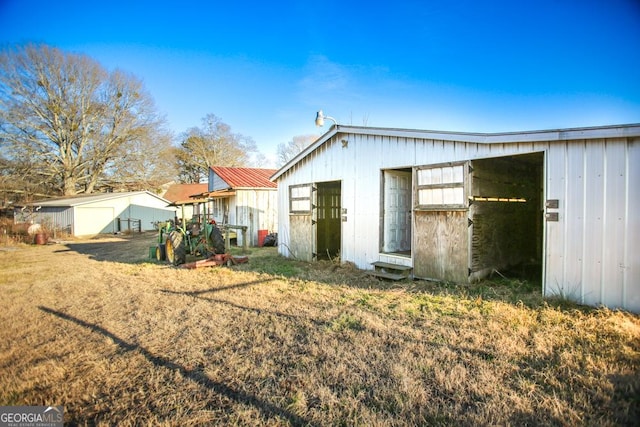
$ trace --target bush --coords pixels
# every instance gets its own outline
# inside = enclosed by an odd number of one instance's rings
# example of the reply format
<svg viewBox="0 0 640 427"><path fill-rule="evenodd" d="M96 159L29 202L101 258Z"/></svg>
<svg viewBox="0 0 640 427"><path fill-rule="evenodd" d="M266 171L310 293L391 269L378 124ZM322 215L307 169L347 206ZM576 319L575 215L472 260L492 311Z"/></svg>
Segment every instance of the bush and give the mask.
<svg viewBox="0 0 640 427"><path fill-rule="evenodd" d="M30 224L26 223L14 223L12 219L6 218L0 218L0 241L4 246L20 243L30 243L32 239L29 237L28 230Z"/></svg>

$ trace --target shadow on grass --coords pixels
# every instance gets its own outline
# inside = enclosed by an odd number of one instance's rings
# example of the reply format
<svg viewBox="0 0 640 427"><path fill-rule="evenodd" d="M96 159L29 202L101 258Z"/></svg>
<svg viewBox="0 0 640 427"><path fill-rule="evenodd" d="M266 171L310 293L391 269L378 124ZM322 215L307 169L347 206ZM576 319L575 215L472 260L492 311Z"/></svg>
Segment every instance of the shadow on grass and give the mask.
<svg viewBox="0 0 640 427"><path fill-rule="evenodd" d="M226 300L207 297L202 294L213 293L226 290L248 286L264 282L268 282L275 279L265 279L267 280L262 280L223 287L214 288L195 291L187 291L181 292L164 289L160 290L160 292L168 294L190 296L203 301L224 305L237 309L255 313L259 315L262 314L269 314L292 321L308 320L309 321L317 326L327 326L327 322L315 319L311 319L307 317L299 316L261 308L244 306Z"/></svg>
<svg viewBox="0 0 640 427"><path fill-rule="evenodd" d="M152 260L149 256L150 247L156 244L154 237L150 234L143 234L139 235L132 235L105 237L87 240L69 242L65 243L66 249L59 249L54 252L61 253L72 251L80 254L89 256L89 258L98 261L104 261L130 263L139 263Z"/></svg>
<svg viewBox="0 0 640 427"><path fill-rule="evenodd" d="M249 259L248 263L232 267L233 270L262 273L293 280L313 281L330 285L348 286L353 288L382 290L401 289L418 294L446 295L472 299L480 297L484 300L496 300L514 304L522 304L530 308L537 308L544 304L540 279L530 280L519 278L517 274L512 275L507 272L474 284L456 284L407 279L399 282L387 281L370 276L350 263L344 263L328 261L307 262L288 258L279 255L277 247L267 247L257 248L253 247L248 250ZM67 243L66 248L55 251L62 256L71 251L88 256L91 260L136 264L150 262L162 267L169 266L149 257L150 248L156 245L154 233L116 236ZM232 247L231 254L241 254L241 249Z"/></svg>
<svg viewBox="0 0 640 427"><path fill-rule="evenodd" d="M174 371L186 378L202 386L239 403L253 406L269 417L278 417L286 420L293 425L311 425L310 421L268 402L264 401L253 395L213 380L203 373L185 367L168 359L153 354L144 347L127 342L109 331L95 324L87 322L65 313L42 306L37 306L41 311L71 322L100 334L110 339L123 350L129 352L136 352L142 355L150 362L156 366Z"/></svg>
<svg viewBox="0 0 640 427"><path fill-rule="evenodd" d="M265 279L236 284L227 286L211 288L207 289L191 291L175 291L167 289L161 289L160 292L171 294L190 296L197 297L202 294L219 292L234 289L242 288L268 282L275 280L275 279Z"/></svg>

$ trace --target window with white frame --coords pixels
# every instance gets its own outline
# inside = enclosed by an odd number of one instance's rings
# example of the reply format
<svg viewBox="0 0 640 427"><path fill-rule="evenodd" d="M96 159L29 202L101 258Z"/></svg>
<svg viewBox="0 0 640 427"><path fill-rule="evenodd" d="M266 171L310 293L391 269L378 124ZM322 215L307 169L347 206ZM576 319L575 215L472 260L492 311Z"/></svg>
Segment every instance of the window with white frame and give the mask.
<svg viewBox="0 0 640 427"><path fill-rule="evenodd" d="M420 167L416 169L416 208L429 210L449 209L461 209L467 207L467 201L465 195L465 163L452 164Z"/></svg>
<svg viewBox="0 0 640 427"><path fill-rule="evenodd" d="M289 208L291 214L307 214L311 213L312 207L312 188L311 184L305 184L301 185L289 186Z"/></svg>

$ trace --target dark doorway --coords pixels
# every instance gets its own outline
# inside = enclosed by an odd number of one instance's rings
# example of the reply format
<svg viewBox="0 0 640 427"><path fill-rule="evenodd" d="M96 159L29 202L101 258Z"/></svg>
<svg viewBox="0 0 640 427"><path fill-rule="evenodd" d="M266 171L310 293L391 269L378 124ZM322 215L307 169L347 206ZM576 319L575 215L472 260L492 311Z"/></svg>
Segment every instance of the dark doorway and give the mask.
<svg viewBox="0 0 640 427"><path fill-rule="evenodd" d="M340 254L341 242L341 181L334 181L332 182L317 183L316 214L316 249L317 259L322 260L338 258Z"/></svg>
<svg viewBox="0 0 640 427"><path fill-rule="evenodd" d="M482 159L471 161L472 179L470 197L470 229L471 233L470 262L470 274L478 279L496 272L511 278L525 279L539 284L542 280L543 236L544 153L537 153Z"/></svg>

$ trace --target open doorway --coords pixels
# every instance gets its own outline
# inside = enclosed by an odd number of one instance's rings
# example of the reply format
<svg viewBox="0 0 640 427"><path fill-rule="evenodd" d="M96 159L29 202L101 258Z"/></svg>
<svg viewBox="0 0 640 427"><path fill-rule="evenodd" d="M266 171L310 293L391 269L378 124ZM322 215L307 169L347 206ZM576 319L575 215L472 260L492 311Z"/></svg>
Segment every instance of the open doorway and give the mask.
<svg viewBox="0 0 640 427"><path fill-rule="evenodd" d="M412 226L411 223L412 201L411 197L412 193L412 169L382 170L382 217L381 252L401 256L411 257Z"/></svg>
<svg viewBox="0 0 640 427"><path fill-rule="evenodd" d="M483 159L471 161L471 181L469 199L470 274L472 279L479 279L497 272L506 277L541 283L542 279L543 239L544 152Z"/></svg>
<svg viewBox="0 0 640 427"><path fill-rule="evenodd" d="M334 259L340 256L341 240L341 181L333 181L331 182L317 183L315 214L316 218L316 252L317 259L322 260Z"/></svg>

